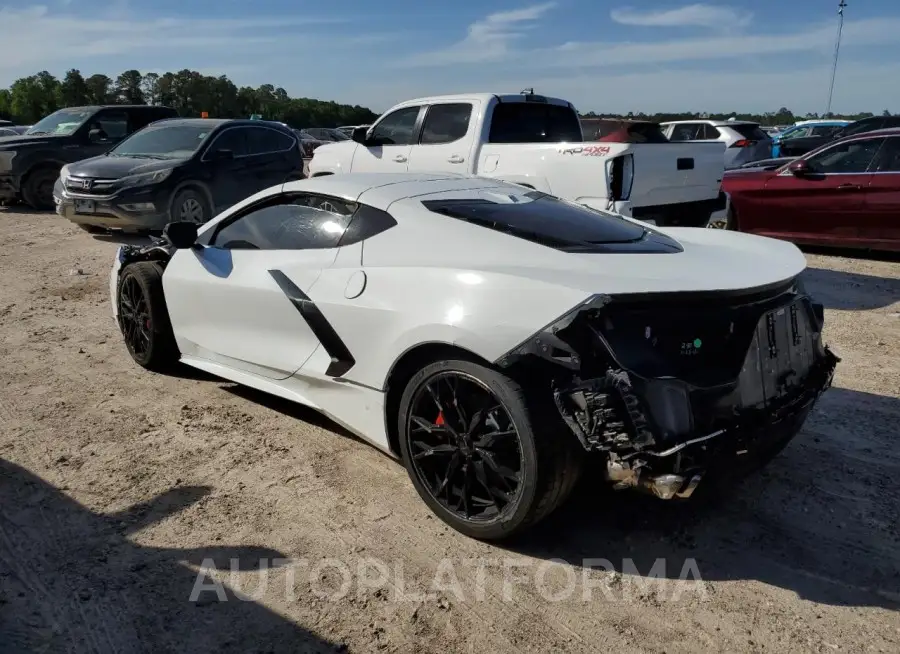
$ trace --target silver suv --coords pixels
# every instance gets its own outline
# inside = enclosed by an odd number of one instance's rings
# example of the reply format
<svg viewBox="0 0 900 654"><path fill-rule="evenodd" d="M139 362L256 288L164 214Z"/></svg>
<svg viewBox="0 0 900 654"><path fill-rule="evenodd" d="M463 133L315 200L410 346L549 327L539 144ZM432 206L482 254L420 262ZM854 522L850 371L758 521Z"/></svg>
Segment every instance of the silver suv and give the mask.
<svg viewBox="0 0 900 654"><path fill-rule="evenodd" d="M749 162L770 158L772 154L772 138L761 129L759 124L754 122L730 120L701 120L682 121L661 123L661 128L669 141L717 141L725 143L725 169L738 168Z"/></svg>

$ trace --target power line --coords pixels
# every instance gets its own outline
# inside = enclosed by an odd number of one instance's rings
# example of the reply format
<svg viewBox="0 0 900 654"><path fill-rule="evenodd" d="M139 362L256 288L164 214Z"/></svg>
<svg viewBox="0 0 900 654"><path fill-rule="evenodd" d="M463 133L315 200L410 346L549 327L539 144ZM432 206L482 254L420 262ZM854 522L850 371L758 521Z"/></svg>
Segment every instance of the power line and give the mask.
<svg viewBox="0 0 900 654"><path fill-rule="evenodd" d="M829 116L831 112L832 101L837 67L844 19L844 10L847 6L846 0L840 0L838 7L839 22L835 46L833 64L828 99L825 117Z"/></svg>

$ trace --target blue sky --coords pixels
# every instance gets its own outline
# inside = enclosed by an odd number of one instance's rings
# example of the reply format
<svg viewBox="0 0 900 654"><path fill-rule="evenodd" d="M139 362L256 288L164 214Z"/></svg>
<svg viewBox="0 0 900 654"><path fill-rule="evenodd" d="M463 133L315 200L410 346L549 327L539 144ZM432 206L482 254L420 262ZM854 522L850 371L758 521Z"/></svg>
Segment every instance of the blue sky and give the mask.
<svg viewBox="0 0 900 654"><path fill-rule="evenodd" d="M797 112L824 111L837 25L837 0L737 0L696 3L673 0L429 0L153 0L0 0L0 86L8 86L15 78L45 69L60 76L69 68L114 75L131 67L146 72L191 68L209 74L226 74L239 84L282 86L292 95L360 104L380 111L399 101L424 95L471 91L516 92L526 87L571 100L582 111L612 112L672 110L773 111L784 105ZM835 111L900 110L900 0L848 0L834 103Z"/></svg>

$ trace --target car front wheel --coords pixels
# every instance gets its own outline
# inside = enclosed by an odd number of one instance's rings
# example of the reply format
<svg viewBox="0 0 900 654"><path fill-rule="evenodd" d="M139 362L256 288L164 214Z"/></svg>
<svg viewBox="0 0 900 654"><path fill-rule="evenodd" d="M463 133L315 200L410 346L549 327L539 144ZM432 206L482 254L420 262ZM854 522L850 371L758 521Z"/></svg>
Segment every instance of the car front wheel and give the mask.
<svg viewBox="0 0 900 654"><path fill-rule="evenodd" d="M546 419L544 413L531 408L526 401L526 392L517 382L495 370L475 362L462 360L445 360L428 365L409 381L401 399L398 424L402 458L416 490L435 514L456 530L468 536L485 540L507 538L523 531L548 515L567 498L579 476L582 454L576 450L574 440L560 420Z"/></svg>
<svg viewBox="0 0 900 654"><path fill-rule="evenodd" d="M153 262L139 262L127 266L121 274L118 285L117 300L118 322L129 353L136 363L147 369L158 371L166 370L178 360L179 356L163 295L161 266Z"/></svg>

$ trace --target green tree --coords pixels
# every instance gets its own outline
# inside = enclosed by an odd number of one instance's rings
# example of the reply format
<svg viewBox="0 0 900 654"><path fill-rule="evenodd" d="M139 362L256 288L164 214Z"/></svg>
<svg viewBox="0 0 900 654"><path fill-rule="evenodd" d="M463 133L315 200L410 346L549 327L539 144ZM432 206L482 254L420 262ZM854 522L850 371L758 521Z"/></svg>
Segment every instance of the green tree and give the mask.
<svg viewBox="0 0 900 654"><path fill-rule="evenodd" d="M95 74L86 79L86 83L88 90L88 100L91 104L98 105L110 104L113 99L112 86L112 81L108 76L101 74Z"/></svg>
<svg viewBox="0 0 900 654"><path fill-rule="evenodd" d="M116 95L117 102L130 105L145 104L144 93L143 95L142 84L144 78L140 71L136 70L128 70L119 75L115 83Z"/></svg>
<svg viewBox="0 0 900 654"><path fill-rule="evenodd" d="M80 71L76 69L71 69L66 74L60 85L60 98L62 106L74 106L85 105L89 103L89 89L87 84Z"/></svg>

